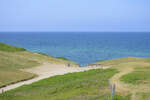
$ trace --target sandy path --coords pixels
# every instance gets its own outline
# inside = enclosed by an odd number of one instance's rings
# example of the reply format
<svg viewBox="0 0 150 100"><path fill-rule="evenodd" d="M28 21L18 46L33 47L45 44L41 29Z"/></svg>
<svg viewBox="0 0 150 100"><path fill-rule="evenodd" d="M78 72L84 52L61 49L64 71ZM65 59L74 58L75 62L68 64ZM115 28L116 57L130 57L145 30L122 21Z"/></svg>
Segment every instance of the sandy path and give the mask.
<svg viewBox="0 0 150 100"><path fill-rule="evenodd" d="M120 77L133 71L134 68L130 67L124 67L126 68L122 68L120 72L114 75L110 80L110 82L116 84L116 91L119 92L127 93L131 90L128 88L128 84L124 84L126 83L120 81Z"/></svg>
<svg viewBox="0 0 150 100"><path fill-rule="evenodd" d="M40 80L43 79L53 76L58 75L62 75L67 73L78 72L84 71L92 69L97 69L101 67L67 67L64 65L58 65L54 64L44 63L44 64L38 67L36 67L29 69L24 70L24 71L34 73L40 76L37 77L29 80L28 80L20 82L10 85L6 86L7 87L0 88L0 93L13 89L14 89L23 85L31 84L32 83Z"/></svg>
<svg viewBox="0 0 150 100"><path fill-rule="evenodd" d="M131 93L132 97L131 95L131 100L136 100L136 95L135 97L136 93L135 89L133 89L133 86L120 81L121 76L125 75L132 72L134 69L134 67L125 67L121 69L119 73L115 74L110 80L111 83L116 84L116 92L123 93L124 95L128 95L126 94Z"/></svg>

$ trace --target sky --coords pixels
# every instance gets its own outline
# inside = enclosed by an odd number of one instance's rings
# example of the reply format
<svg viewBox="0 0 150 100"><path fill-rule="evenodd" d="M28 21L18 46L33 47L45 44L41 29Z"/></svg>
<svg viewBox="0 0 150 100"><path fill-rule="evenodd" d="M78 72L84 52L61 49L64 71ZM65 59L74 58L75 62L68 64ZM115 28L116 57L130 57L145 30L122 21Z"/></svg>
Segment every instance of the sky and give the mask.
<svg viewBox="0 0 150 100"><path fill-rule="evenodd" d="M73 32L83 32L81 31L88 32L109 32L113 31L134 32L150 32L150 0L0 0L0 32L17 32L15 31L24 32L58 32L70 31Z"/></svg>

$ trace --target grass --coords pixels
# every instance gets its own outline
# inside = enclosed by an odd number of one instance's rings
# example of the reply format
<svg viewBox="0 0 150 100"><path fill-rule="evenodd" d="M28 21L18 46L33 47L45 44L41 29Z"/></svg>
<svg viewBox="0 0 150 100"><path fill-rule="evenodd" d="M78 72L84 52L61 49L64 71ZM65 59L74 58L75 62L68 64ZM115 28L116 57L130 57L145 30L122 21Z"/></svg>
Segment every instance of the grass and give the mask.
<svg viewBox="0 0 150 100"><path fill-rule="evenodd" d="M41 52L37 52L37 53L45 56L50 56L46 54Z"/></svg>
<svg viewBox="0 0 150 100"><path fill-rule="evenodd" d="M112 76L119 71L112 69L107 69L105 70L93 70L82 72L68 74L64 75L60 75L45 79L37 82L30 85L26 85L13 90L7 92L2 94L0 94L0 100L41 100L107 100L108 96L110 93L109 89L108 88L108 79L112 77ZM129 100L130 96L126 96L124 97L117 95L115 96L119 99L117 100Z"/></svg>
<svg viewBox="0 0 150 100"><path fill-rule="evenodd" d="M143 63L146 62L150 62L150 58L145 58L131 57L127 57L123 58L119 58L110 60L100 61L93 63L94 64L110 65L116 65L124 63L135 62L139 62Z"/></svg>
<svg viewBox="0 0 150 100"><path fill-rule="evenodd" d="M137 98L138 96L139 100L150 100L150 92L145 92L147 93L140 91L142 92L137 93Z"/></svg>
<svg viewBox="0 0 150 100"><path fill-rule="evenodd" d="M140 67L134 68L136 69L132 72L121 77L121 81L126 82L124 83L138 84L145 84L150 82L150 66L145 66L147 67Z"/></svg>
<svg viewBox="0 0 150 100"><path fill-rule="evenodd" d="M0 43L0 51L15 52L21 51L25 51L25 49L24 48L20 48L12 46L2 43Z"/></svg>
<svg viewBox="0 0 150 100"><path fill-rule="evenodd" d="M140 58L133 57L129 57L125 58L121 58L104 61L100 61L93 64L109 65L113 68L119 71L119 73L115 74L111 79L112 83L116 83L120 86L117 89L117 93L123 95L128 93L132 93L130 94L133 95L131 100L149 100L150 98L150 66L150 58Z"/></svg>
<svg viewBox="0 0 150 100"><path fill-rule="evenodd" d="M32 78L36 76L35 74L25 72L21 71L21 69L28 68L36 66L37 66L41 63L38 63L37 61L25 58L26 57L23 57L16 52L17 53L12 52L14 53L8 52L0 51L0 87L6 86L6 85L14 83L20 81Z"/></svg>
<svg viewBox="0 0 150 100"><path fill-rule="evenodd" d="M70 61L70 60L64 57L55 57L58 59L67 60L65 61Z"/></svg>
<svg viewBox="0 0 150 100"><path fill-rule="evenodd" d="M6 44L2 43L0 43L0 87L3 87L10 84L18 82L24 80L30 79L34 77L36 77L36 75L31 73L23 72L22 69L24 69L38 66L44 62L48 62L52 64L65 64L69 63L73 65L78 65L75 62L63 60L64 59L58 59L54 57L41 54L37 53L32 53L21 48L10 46Z"/></svg>

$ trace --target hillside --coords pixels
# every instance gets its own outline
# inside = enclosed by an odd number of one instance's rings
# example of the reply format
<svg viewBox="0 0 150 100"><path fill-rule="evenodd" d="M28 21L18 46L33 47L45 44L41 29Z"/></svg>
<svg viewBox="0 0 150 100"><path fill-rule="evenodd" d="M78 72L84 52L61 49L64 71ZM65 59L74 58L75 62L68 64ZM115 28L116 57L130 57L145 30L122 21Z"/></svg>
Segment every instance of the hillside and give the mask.
<svg viewBox="0 0 150 100"><path fill-rule="evenodd" d="M99 64L103 66L106 65L112 66L112 68L117 70L120 72L116 74L110 79L112 83L116 83L117 87L117 89L116 89L118 94L125 95L131 94L131 99L129 100L149 100L150 98L150 65L150 58L140 58L132 57L128 57L126 58L122 58L110 60L104 61L100 61L93 64Z"/></svg>
<svg viewBox="0 0 150 100"><path fill-rule="evenodd" d="M0 100L31 100L29 99L36 100L47 100L51 99L56 100L107 100L109 95L110 95L110 91L108 85L108 79L112 84L115 83L116 85L116 91L115 100L149 100L150 98L150 62L150 58L143 58L129 57L121 58L104 61L99 61L92 64L97 64L101 66L109 66L112 68L104 69L98 69L75 73L67 74L63 75L59 75L45 79L39 81L29 85L22 86L18 88L8 91L0 95ZM31 78L36 77L36 75L31 73L23 72L20 69L24 69L38 66L45 62L48 62L52 64L66 64L66 66L69 62L72 66L77 64L65 58L61 57L56 58L40 53L32 53L28 51L21 49L16 49L12 51L10 50L6 50L7 45L4 49L0 49L0 85L3 86L15 82ZM8 47L7 49L12 49L12 47Z"/></svg>
<svg viewBox="0 0 150 100"><path fill-rule="evenodd" d="M12 46L2 43L0 43L0 87L6 86L6 85L14 83L22 80L26 80L37 76L34 74L21 71L23 69L34 67L38 66L45 62L48 62L52 64L66 64L66 66L69 62L72 65L77 65L77 64L69 60L60 59L54 58L56 57L49 56L39 53L32 53L22 48L20 48Z"/></svg>

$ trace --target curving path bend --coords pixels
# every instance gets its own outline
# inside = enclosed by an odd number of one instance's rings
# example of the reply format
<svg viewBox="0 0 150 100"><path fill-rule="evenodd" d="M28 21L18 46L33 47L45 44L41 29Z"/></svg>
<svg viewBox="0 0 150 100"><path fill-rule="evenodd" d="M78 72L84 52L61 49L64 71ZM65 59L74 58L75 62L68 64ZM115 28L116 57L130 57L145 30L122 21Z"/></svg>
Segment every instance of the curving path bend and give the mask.
<svg viewBox="0 0 150 100"><path fill-rule="evenodd" d="M67 67L64 65L52 64L45 62L47 63L43 63L43 65L36 67L28 69L26 69L23 71L34 73L38 75L39 76L32 79L24 81L23 81L13 84L7 86L2 88L0 88L0 93L2 93L9 90L14 89L21 86L29 84L33 84L31 83L36 82L43 79L48 78L52 76L58 75L62 75L68 73L79 72L86 71L92 69L96 69L101 68L105 69L106 68L110 68L108 67L99 67L101 66L95 67L89 67L91 66L87 67Z"/></svg>

